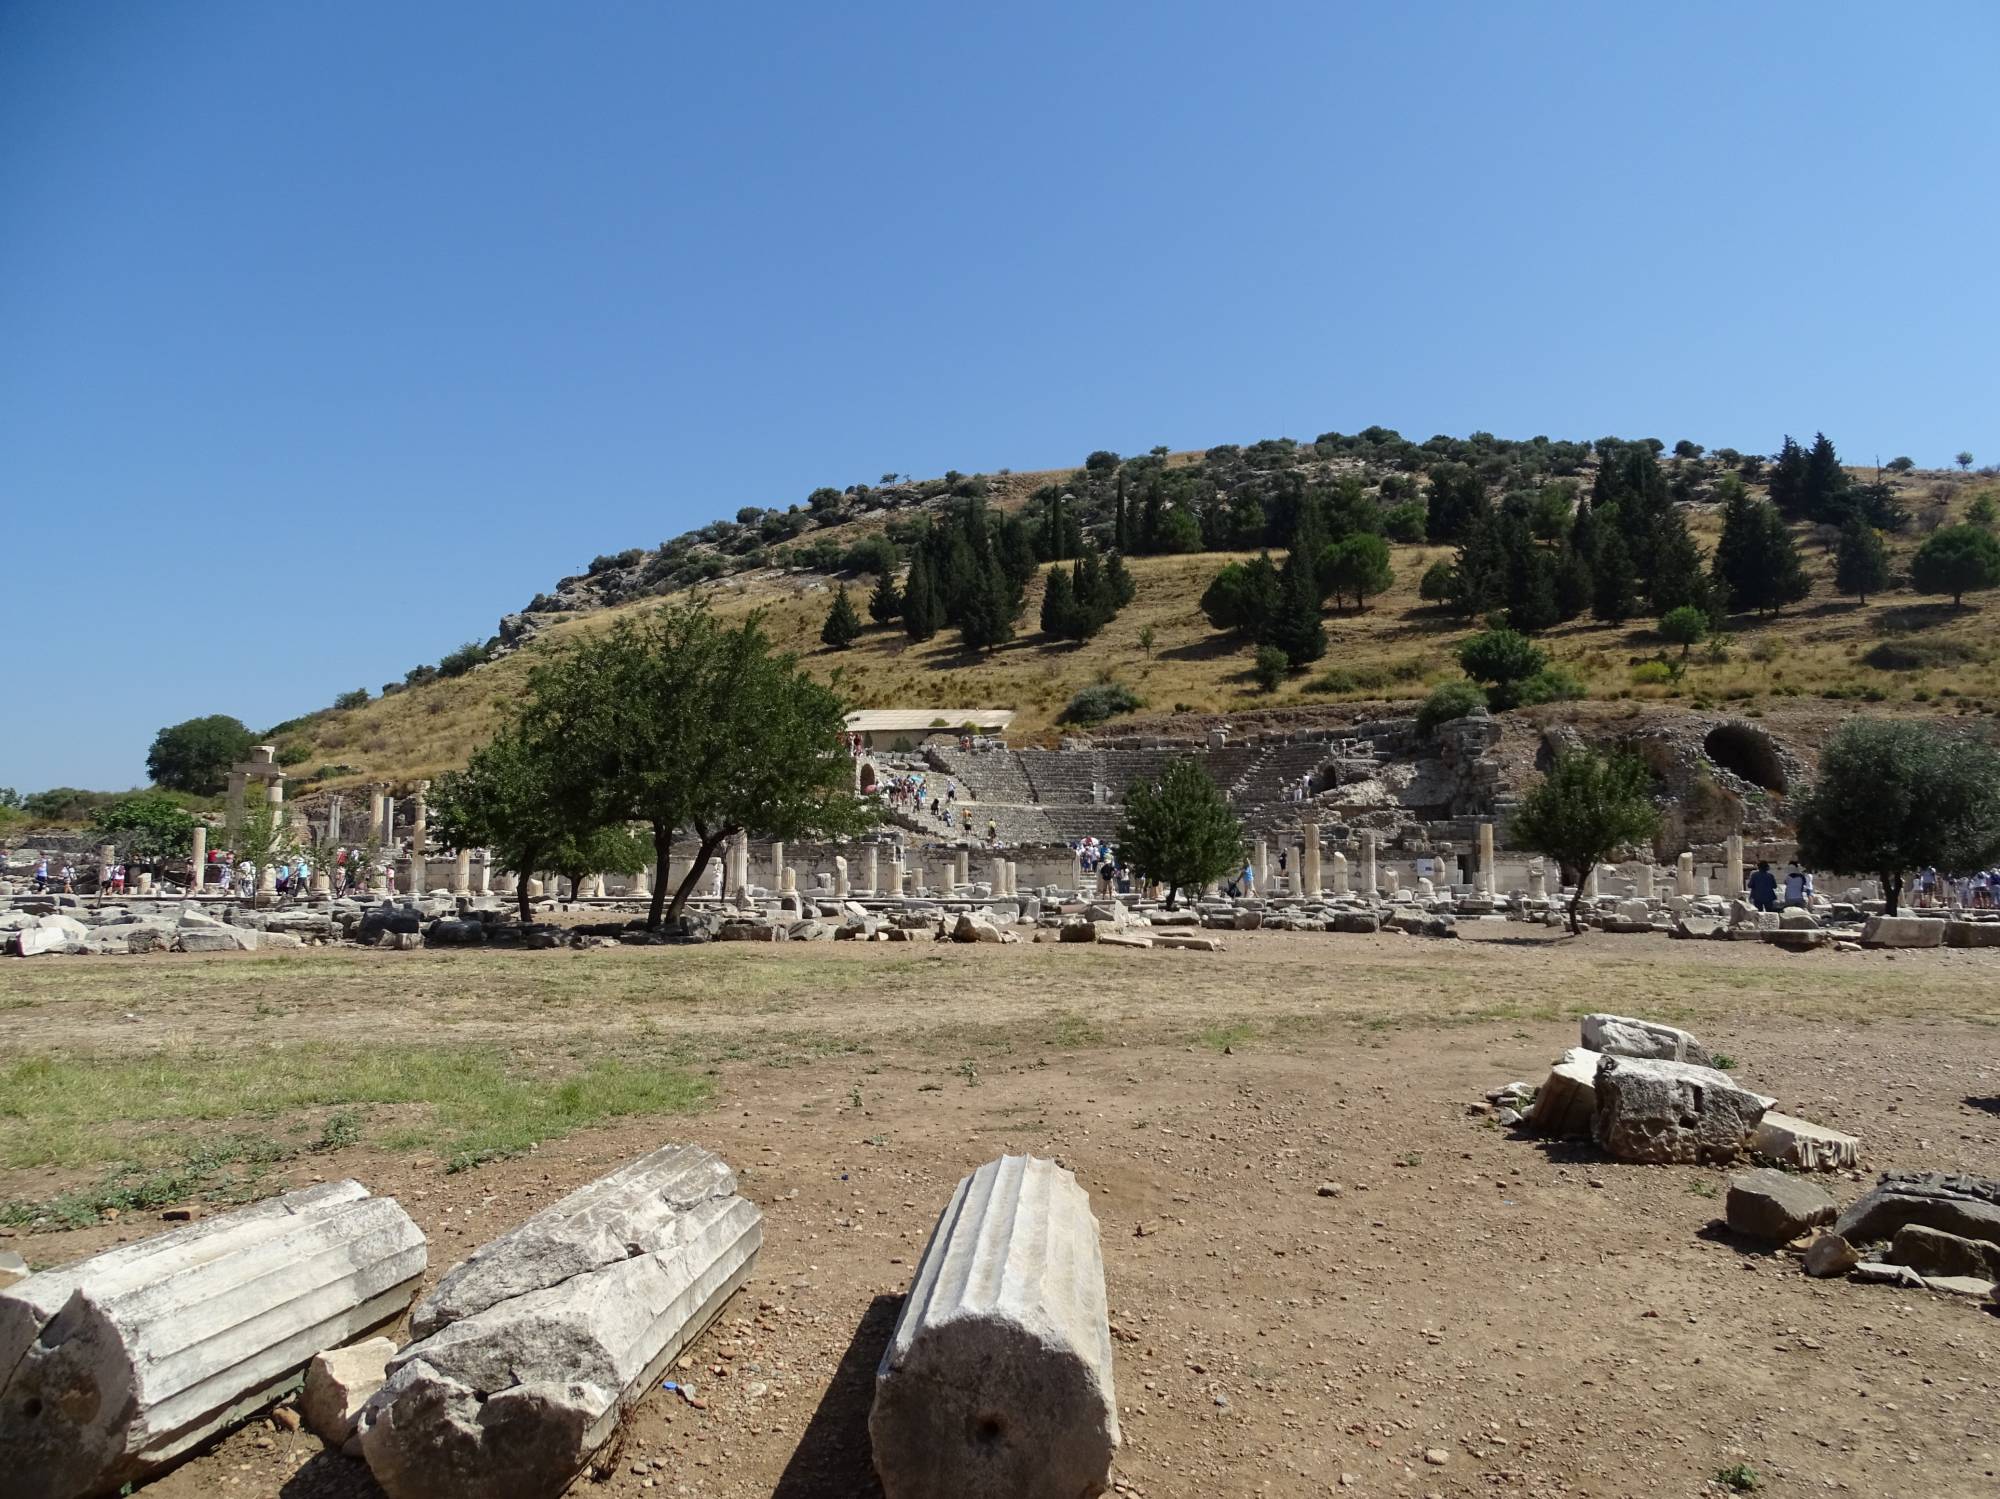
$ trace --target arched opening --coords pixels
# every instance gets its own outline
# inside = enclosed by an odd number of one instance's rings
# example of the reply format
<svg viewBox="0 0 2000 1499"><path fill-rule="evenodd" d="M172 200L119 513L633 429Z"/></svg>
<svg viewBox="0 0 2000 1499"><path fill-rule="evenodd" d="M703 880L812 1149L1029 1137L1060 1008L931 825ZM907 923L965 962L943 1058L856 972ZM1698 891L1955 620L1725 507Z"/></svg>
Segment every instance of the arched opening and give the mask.
<svg viewBox="0 0 2000 1499"><path fill-rule="evenodd" d="M859 793L863 795L871 794L877 789L878 779L876 770L872 763L863 762L859 769L859 779L858 783Z"/></svg>
<svg viewBox="0 0 2000 1499"><path fill-rule="evenodd" d="M1782 756L1766 734L1743 723L1732 722L1719 725L1708 733L1704 740L1704 750L1716 765L1745 781L1769 791L1784 793L1787 788L1787 776Z"/></svg>

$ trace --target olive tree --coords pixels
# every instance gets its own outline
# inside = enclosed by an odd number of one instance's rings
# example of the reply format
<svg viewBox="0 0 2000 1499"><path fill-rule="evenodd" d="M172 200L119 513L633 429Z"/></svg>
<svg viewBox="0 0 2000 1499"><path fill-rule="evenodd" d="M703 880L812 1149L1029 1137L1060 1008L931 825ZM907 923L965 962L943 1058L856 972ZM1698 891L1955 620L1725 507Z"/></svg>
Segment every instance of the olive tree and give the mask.
<svg viewBox="0 0 2000 1499"><path fill-rule="evenodd" d="M1652 800L1650 778L1644 764L1630 754L1579 749L1560 754L1541 781L1526 793L1510 824L1515 843L1557 861L1563 871L1575 871L1576 887L1566 913L1571 933L1581 932L1581 900L1590 871L1621 846L1648 841L1657 833L1661 818Z"/></svg>
<svg viewBox="0 0 2000 1499"><path fill-rule="evenodd" d="M1985 867L2000 855L2000 754L1984 743L1939 732L1920 723L1861 719L1842 724L1822 749L1818 777L1797 805L1798 856L1809 866L1842 875L1873 875L1880 880L1888 914L1896 914L1906 872L1930 866L1959 874Z"/></svg>

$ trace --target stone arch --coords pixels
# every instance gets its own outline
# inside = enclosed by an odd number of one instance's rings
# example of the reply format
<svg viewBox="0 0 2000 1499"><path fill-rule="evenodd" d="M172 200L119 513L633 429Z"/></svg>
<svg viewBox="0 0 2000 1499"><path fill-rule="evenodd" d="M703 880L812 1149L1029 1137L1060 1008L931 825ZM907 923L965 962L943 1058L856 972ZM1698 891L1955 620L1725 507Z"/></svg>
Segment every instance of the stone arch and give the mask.
<svg viewBox="0 0 2000 1499"><path fill-rule="evenodd" d="M1789 784L1783 756L1767 734L1745 723L1732 721L1718 725L1709 731L1703 742L1704 751L1715 764L1746 782L1772 792L1785 793Z"/></svg>
<svg viewBox="0 0 2000 1499"><path fill-rule="evenodd" d="M857 784L859 794L866 795L875 792L878 788L879 780L877 770L871 761L861 761L857 771Z"/></svg>

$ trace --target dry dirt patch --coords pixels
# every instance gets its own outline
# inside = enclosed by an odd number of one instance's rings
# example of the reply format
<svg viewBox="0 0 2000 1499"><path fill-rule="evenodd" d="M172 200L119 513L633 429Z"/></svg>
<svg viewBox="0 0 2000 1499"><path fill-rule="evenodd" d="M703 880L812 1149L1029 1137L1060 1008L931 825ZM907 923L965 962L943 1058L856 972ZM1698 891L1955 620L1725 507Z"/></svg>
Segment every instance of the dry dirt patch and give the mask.
<svg viewBox="0 0 2000 1499"><path fill-rule="evenodd" d="M1064 947L712 949L533 954L335 953L291 959L70 960L8 967L0 1065L156 1056L223 1068L283 1048L488 1048L527 1078L603 1063L673 1066L708 1084L713 1101L693 1115L582 1122L519 1156L449 1175L449 1153L411 1137L421 1103L357 1110L355 1141L274 1164L262 1187L348 1173L401 1197L431 1237L434 1269L661 1137L692 1137L730 1158L769 1217L756 1278L678 1371L707 1409L654 1392L638 1410L605 1494L845 1496L870 1493L864 1420L873 1363L935 1214L958 1175L1003 1150L1050 1154L1079 1172L1103 1226L1126 1440L1117 1475L1136 1494L1694 1494L1740 1463L1771 1493L1990 1495L2000 1484L2000 1321L1943 1297L1805 1280L1786 1257L1751 1254L1703 1232L1720 1210L1720 1172L1619 1166L1508 1136L1464 1111L1488 1086L1542 1071L1586 1007L1637 1009L1690 1023L1768 1093L1864 1136L1871 1166L1940 1166L2000 1175L1999 969L1983 953L1794 957L1745 946L1594 937L1578 942L1432 942L1277 935L1240 937L1222 956ZM258 1423L148 1490L175 1499L218 1493L373 1496L364 1474L311 1441ZM41 1263L158 1227L152 1216L8 1240ZM75 1166L0 1169L0 1196L38 1195ZM185 1122L188 1134L253 1127L249 1116ZM0 1149L30 1123L0 1100Z"/></svg>

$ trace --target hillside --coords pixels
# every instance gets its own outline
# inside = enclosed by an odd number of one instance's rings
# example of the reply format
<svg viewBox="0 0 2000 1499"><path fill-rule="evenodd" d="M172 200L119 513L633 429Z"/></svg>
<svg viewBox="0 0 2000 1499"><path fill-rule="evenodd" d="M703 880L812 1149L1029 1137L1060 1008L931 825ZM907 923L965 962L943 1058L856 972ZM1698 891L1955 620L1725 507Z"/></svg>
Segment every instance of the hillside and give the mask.
<svg viewBox="0 0 2000 1499"><path fill-rule="evenodd" d="M443 664L457 675L422 667L366 704L325 710L273 730L296 773L323 787L424 778L458 763L517 700L529 666L549 647L686 592L730 619L760 609L771 634L860 707L1014 708L1014 739L1053 738L1064 706L1080 687L1116 680L1143 699L1142 719L1174 713L1235 715L1382 700L1413 701L1457 672L1453 650L1474 626L1419 598L1419 579L1432 564L1454 558L1452 544L1391 542L1392 585L1363 610L1325 610L1326 656L1267 694L1253 681L1251 643L1211 626L1199 601L1222 565L1256 554L1244 546L1129 557L1137 595L1096 637L1082 643L1046 641L1035 629L1050 563L1028 580L1016 639L986 655L967 651L951 629L915 644L897 626L870 626L847 651L827 650L818 638L835 586L844 581L865 616L873 549L907 540L914 525L978 494L996 514L1037 514L1050 493L1075 494L1087 531L1111 539L1111 492L1123 477L1136 505L1149 486L1217 541L1217 528L1298 495L1344 489L1380 514L1422 506L1428 464L1461 463L1482 478L1491 496L1566 483L1588 495L1598 466L1588 444L1503 444L1484 437L1394 448L1364 437L1117 460L1094 454L1091 468L825 489L785 511L750 511L653 548L610 554L508 618L495 639ZM1752 717L1773 699L1811 697L1905 711L1983 711L2000 693L1987 612L1895 588L1862 604L1834 591L1832 527L1792 526L1812 588L1808 597L1771 616L1733 615L1720 641L1697 647L1681 682L1647 681L1664 649L1648 616L1608 626L1586 614L1538 636L1557 663L1576 675L1589 697L1732 705ZM1990 477L1910 468L1900 472L1848 471L1856 484L1877 482L1911 518L1885 539L1898 573L1927 532L1961 518ZM1762 496L1769 478L1728 453L1665 462L1690 534L1711 555L1722 527L1715 487L1726 473L1741 473Z"/></svg>

